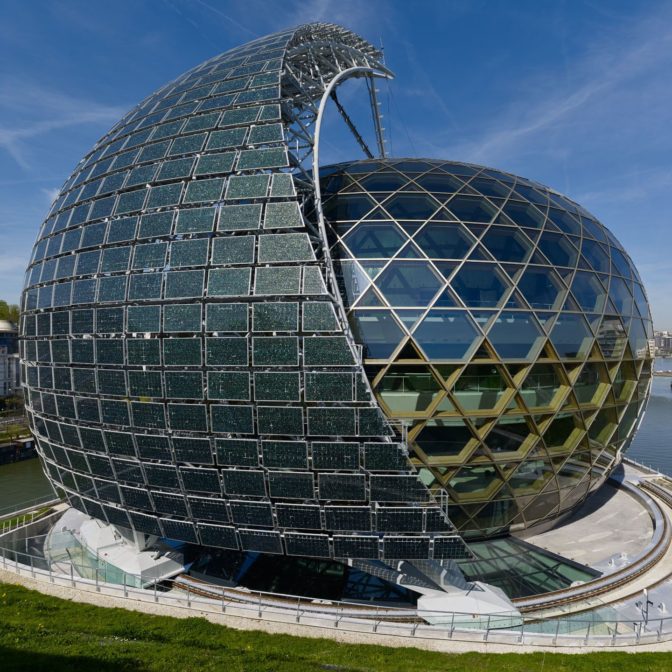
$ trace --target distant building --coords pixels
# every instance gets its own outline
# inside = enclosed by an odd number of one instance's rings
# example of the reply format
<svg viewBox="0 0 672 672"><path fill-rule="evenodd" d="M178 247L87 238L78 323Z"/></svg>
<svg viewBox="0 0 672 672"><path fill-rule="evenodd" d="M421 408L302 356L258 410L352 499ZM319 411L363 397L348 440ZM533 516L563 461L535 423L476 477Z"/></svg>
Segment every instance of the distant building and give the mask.
<svg viewBox="0 0 672 672"><path fill-rule="evenodd" d="M18 351L18 332L16 326L11 322L0 320L0 398L12 395L20 389L20 371Z"/></svg>
<svg viewBox="0 0 672 672"><path fill-rule="evenodd" d="M655 354L659 355L672 353L672 333L667 331L656 331L654 334L653 344L655 349Z"/></svg>

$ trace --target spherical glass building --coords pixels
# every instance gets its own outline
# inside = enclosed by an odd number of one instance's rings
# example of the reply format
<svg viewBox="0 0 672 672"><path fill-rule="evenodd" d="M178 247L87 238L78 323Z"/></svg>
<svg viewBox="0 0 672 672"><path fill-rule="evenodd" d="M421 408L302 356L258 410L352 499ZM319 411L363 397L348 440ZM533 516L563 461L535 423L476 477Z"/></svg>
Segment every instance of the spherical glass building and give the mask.
<svg viewBox="0 0 672 672"><path fill-rule="evenodd" d="M579 207L538 185L501 173L454 163L409 160L351 163L320 172L319 145L324 108L339 83L348 78L392 77L375 48L338 25L312 24L265 37L204 62L142 101L87 153L64 184L40 230L27 273L20 325L22 370L27 413L47 475L77 510L135 533L227 549L326 558L445 560L470 556L458 529L488 534L550 518L581 500L614 466L642 410L651 373L646 337L650 317L638 275L611 234Z"/></svg>
<svg viewBox="0 0 672 672"><path fill-rule="evenodd" d="M323 206L345 306L356 341L362 345L365 370L385 415L402 425L423 481L432 489L445 489L451 501L450 518L461 530L474 534L491 534L513 526L528 526L568 511L605 480L627 445L646 402L652 369L648 343L652 333L650 313L639 274L614 235L579 205L539 184L499 171L455 162L405 159L361 161L323 169Z"/></svg>

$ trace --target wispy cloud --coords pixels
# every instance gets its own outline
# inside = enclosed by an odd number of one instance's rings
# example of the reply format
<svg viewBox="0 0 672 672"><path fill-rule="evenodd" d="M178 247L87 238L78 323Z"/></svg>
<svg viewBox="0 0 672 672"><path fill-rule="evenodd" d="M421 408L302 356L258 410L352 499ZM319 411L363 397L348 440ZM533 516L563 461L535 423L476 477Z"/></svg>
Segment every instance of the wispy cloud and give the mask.
<svg viewBox="0 0 672 672"><path fill-rule="evenodd" d="M527 152L559 152L553 141L553 135L570 130L576 140L600 131L600 121L607 125L617 118L631 128L650 128L650 122L663 123L664 117L656 113L658 108L665 107L668 111L666 123L669 124L669 108L672 103L672 89L662 90L665 84L651 74L672 69L672 29L669 24L672 17L669 6L632 24L625 32L612 33L597 40L582 57L563 63L562 72L545 72L543 76L522 82L517 96L513 95L502 109L489 111L491 122L480 129L473 127L467 137L455 143L449 142L438 150L476 162L497 163L515 153L519 156ZM655 99L656 109L641 109L642 101ZM623 113L628 110L634 113L625 119ZM581 146L581 142L573 142L573 146Z"/></svg>
<svg viewBox="0 0 672 672"><path fill-rule="evenodd" d="M50 205L57 198L60 192L59 188L50 188L46 189L42 189L42 193L46 196Z"/></svg>
<svg viewBox="0 0 672 672"><path fill-rule="evenodd" d="M27 170L31 167L26 152L28 143L34 138L57 130L89 124L113 123L127 110L123 107L103 104L70 95L33 83L20 82L14 79L6 78L0 81L0 115L5 120L0 126L0 148L7 152L19 166Z"/></svg>

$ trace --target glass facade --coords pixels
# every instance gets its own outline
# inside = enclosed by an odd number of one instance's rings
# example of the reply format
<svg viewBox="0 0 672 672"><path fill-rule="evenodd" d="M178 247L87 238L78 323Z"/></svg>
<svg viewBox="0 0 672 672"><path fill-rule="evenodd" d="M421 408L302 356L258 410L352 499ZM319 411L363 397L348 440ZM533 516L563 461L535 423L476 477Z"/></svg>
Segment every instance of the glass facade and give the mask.
<svg viewBox="0 0 672 672"><path fill-rule="evenodd" d="M26 277L21 325L21 351L26 408L48 476L75 507L101 519L151 535L232 549L329 557L395 558L410 543L424 557L441 559L469 555L442 508L422 482L373 397L339 303L320 240L304 213L315 192L312 178L301 166L299 137L331 80L346 67L381 68L379 53L359 37L335 25L314 24L267 37L213 58L173 81L135 107L83 158L62 188L39 232ZM428 266L419 289L427 297L438 280ZM404 296L391 277L389 295ZM320 77L315 81L314 60L320 60ZM418 277L417 269L407 268L408 280Z"/></svg>
<svg viewBox="0 0 672 672"><path fill-rule="evenodd" d="M648 340L653 337L650 311L638 272L615 237L586 210L562 195L531 181L491 169L454 162L406 159L362 161L324 168L321 177L324 214L343 299L354 336L363 348L366 374L387 417L405 426L412 455L426 486L449 497L451 520L461 531L472 535L497 534L512 525L530 525L556 516L576 505L605 480L629 443L647 401L652 363Z"/></svg>
<svg viewBox="0 0 672 672"><path fill-rule="evenodd" d="M471 556L457 530L485 535L549 519L576 504L603 481L625 449L645 405L651 372L649 308L638 273L613 235L577 204L533 182L481 167L427 160L372 160L324 168L321 180L326 232L314 206L319 193L310 169L320 104L334 78L353 68L388 76L379 52L353 33L329 24L311 24L258 40L204 62L142 101L87 153L64 184L40 230L26 274L20 329L23 388L28 416L47 475L75 508L116 525L185 542L266 553L380 559L457 559Z"/></svg>

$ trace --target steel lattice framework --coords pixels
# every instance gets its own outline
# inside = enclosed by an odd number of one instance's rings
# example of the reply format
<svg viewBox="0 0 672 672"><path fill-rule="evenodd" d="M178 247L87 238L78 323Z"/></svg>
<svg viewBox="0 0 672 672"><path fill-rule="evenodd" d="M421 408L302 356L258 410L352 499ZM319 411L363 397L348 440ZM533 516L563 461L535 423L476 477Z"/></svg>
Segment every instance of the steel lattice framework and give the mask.
<svg viewBox="0 0 672 672"><path fill-rule="evenodd" d="M408 442L425 484L451 498L450 518L462 532L490 535L552 519L576 506L601 484L619 462L647 405L652 373L652 323L645 292L635 266L613 234L581 206L538 183L490 168L436 160L364 160L323 169L324 211L329 221L329 236L352 329L365 350L364 361L377 398L386 415L408 426Z"/></svg>
<svg viewBox="0 0 672 672"><path fill-rule="evenodd" d="M362 368L361 351L350 332L332 268L315 176L319 161L319 128L326 101L334 98L337 84L350 77L390 77L376 49L354 34L334 25L313 24L260 39L205 62L156 92L131 111L83 158L63 187L39 233L27 274L21 325L23 376L27 412L48 476L75 507L99 519L140 532L209 546L293 555L360 558L460 558L469 552L415 469L378 406ZM369 86L378 149L384 148L373 86ZM317 201L317 217L305 218L306 204Z"/></svg>

